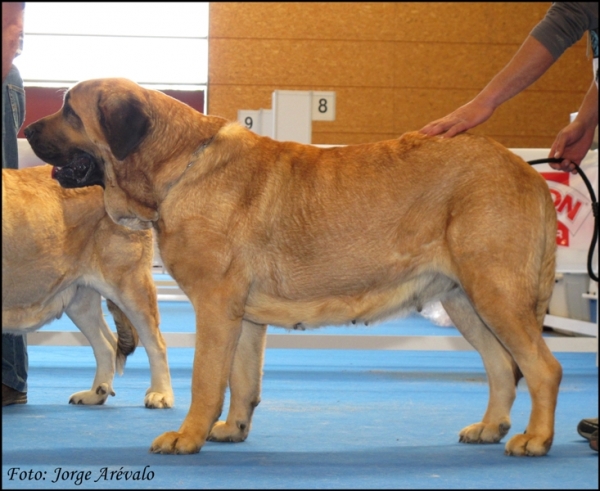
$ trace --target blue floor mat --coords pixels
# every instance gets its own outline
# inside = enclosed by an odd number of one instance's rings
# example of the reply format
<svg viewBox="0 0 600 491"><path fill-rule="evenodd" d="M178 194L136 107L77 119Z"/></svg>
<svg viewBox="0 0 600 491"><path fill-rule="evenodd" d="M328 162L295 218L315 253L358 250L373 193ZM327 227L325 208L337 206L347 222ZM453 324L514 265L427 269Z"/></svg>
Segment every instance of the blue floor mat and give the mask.
<svg viewBox="0 0 600 491"><path fill-rule="evenodd" d="M525 428L530 412L530 397L522 380L512 412L512 429L502 443L494 445L468 445L458 443L458 433L462 427L480 420L487 404L488 388L480 356L474 352L267 349L265 359L262 399L254 414L253 427L246 442L234 444L208 442L199 454L186 456L151 455L148 451L151 441L164 431L177 430L189 410L193 349L171 347L168 353L176 405L170 410L147 410L142 404L150 379L147 356L142 346L129 358L124 375L114 380L115 395L103 406L85 407L67 405L71 393L90 388L96 366L90 347L29 346L30 363L28 405L3 408L2 488L87 489L110 488L151 489L300 489L598 489L598 456L575 431L580 419L598 415L598 373L595 353L556 353L564 371L556 417L556 436L549 455L541 458L518 458L504 456L505 440ZM455 328L438 326L416 313L370 326L327 327L309 331L313 334L364 335L460 336ZM184 302L159 302L162 332L195 332L195 318L191 304ZM66 316L42 329L73 332L77 329ZM281 328L268 327L268 333L285 333ZM115 326L104 304L108 324ZM227 396L222 417L227 415Z"/></svg>
<svg viewBox="0 0 600 491"><path fill-rule="evenodd" d="M435 352L332 350L288 350L270 349L266 351L262 400L255 412L252 430L246 442L234 444L208 442L199 454L186 456L153 455L147 451L153 439L163 432L178 429L190 405L190 387L193 349L172 347L168 352L177 407L167 410L150 410L143 407L143 398L150 379L145 349L139 348L128 360L124 375L115 379L115 395L103 406L85 407L66 404L71 393L90 387L95 367L91 348L30 346L29 404L3 408L2 488L88 489L109 488L146 489L151 488L324 489L419 489L598 489L598 456L575 431L579 419L598 415L598 376L595 353L557 353L564 370L556 418L556 437L549 455L541 458L518 458L504 456L504 443L493 445L458 444L458 430L480 419L487 405L488 386L480 358L475 352ZM512 413L512 428L507 438L525 429L531 405L526 386L521 381Z"/></svg>

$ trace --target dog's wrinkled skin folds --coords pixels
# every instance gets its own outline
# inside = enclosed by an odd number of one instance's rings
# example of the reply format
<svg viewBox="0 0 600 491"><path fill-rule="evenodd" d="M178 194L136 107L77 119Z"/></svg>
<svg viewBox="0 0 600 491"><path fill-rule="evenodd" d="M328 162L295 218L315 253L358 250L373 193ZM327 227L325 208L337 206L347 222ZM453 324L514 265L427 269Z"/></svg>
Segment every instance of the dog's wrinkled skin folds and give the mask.
<svg viewBox="0 0 600 491"><path fill-rule="evenodd" d="M532 410L526 432L511 437L504 450L511 455L545 455L553 440L555 407L562 370L542 339L542 323L554 284L556 215L545 181L521 159L490 139L466 134L448 140L411 133L391 141L326 149L262 137L222 118L203 115L176 100L123 79L102 79L82 82L69 91L63 110L30 126L26 133L37 155L58 166L57 178L67 174L73 155L89 154L91 173L104 179L106 210L117 223L140 229L155 227L164 264L194 305L197 330L190 411L178 431L161 434L151 445L153 453L197 453L206 440L239 441L246 439L260 394L266 323L291 328L375 321L439 298L457 327L482 356L490 386L489 404L482 420L461 430L460 441L474 443L498 443L510 429L510 412L516 393L516 383L523 374L531 394ZM232 393L227 421L218 421L228 383Z"/></svg>
<svg viewBox="0 0 600 491"><path fill-rule="evenodd" d="M53 167L47 165L17 170L2 169L2 331L20 334L38 329L65 313L84 334L92 347L97 363L96 375L91 389L73 394L68 402L86 405L103 404L110 395L114 395L113 384L115 370L122 374L126 356L135 350L139 335L150 358L151 384L144 401L148 408L169 408L174 401L167 361L166 345L158 328L159 315L155 288L151 273L153 250L151 231L132 231L114 223L107 215L104 206L102 188L95 186L78 189L64 189L50 177ZM116 324L118 339L105 322L101 305L101 296L105 297Z"/></svg>

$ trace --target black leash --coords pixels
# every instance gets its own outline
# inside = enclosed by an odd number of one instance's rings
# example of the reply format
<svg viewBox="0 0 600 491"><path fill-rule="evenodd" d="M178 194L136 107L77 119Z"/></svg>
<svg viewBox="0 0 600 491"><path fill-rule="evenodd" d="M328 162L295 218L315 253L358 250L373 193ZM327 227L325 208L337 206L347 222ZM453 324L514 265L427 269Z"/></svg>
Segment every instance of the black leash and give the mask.
<svg viewBox="0 0 600 491"><path fill-rule="evenodd" d="M595 249L598 236L598 202L594 191L589 180L581 168L576 164L575 169L582 179L590 195L592 203L592 210L594 217L594 230L590 247L588 253L587 267L589 276L595 281L598 282L598 276L593 272L592 265L593 254ZM560 163L564 159L554 158L546 158L529 161L526 163L533 165L547 163Z"/></svg>

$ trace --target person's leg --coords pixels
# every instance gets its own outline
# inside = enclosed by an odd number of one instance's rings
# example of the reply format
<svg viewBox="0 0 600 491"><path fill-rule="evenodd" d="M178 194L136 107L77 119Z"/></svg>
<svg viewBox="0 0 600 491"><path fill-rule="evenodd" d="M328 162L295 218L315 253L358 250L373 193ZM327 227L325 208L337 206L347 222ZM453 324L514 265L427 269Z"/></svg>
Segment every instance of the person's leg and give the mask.
<svg viewBox="0 0 600 491"><path fill-rule="evenodd" d="M24 121L25 111L25 95L22 78L17 68L14 64L2 84L2 168L18 169L18 145L17 134ZM18 403L22 404L26 403L28 359L27 354L26 337L21 335L2 334L2 406Z"/></svg>
<svg viewBox="0 0 600 491"><path fill-rule="evenodd" d="M27 382L28 360L26 341L26 336L7 334L2 334L2 406L13 404L23 404L27 402Z"/></svg>

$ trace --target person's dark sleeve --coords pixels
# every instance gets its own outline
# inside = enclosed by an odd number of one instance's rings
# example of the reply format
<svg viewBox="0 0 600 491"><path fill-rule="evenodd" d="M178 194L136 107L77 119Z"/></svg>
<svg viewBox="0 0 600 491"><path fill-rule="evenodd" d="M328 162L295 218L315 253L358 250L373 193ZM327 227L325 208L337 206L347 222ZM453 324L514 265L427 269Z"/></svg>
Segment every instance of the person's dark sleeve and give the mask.
<svg viewBox="0 0 600 491"><path fill-rule="evenodd" d="M580 40L587 30L598 28L598 2L554 2L546 14L543 20L538 23L531 32L530 35L536 39L546 47L551 53L555 60L559 58L565 50Z"/></svg>

